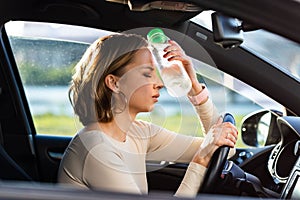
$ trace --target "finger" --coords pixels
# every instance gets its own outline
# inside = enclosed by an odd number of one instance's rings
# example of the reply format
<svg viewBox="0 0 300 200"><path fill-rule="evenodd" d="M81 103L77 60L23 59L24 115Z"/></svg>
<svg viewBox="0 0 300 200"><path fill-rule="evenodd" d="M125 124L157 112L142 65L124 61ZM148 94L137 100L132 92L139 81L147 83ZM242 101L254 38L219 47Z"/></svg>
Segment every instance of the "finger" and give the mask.
<svg viewBox="0 0 300 200"><path fill-rule="evenodd" d="M220 146L225 145L227 145L231 147L234 147L236 143L236 140L232 134L228 133L227 132L226 136L223 136L220 140L218 145Z"/></svg>
<svg viewBox="0 0 300 200"><path fill-rule="evenodd" d="M232 123L228 122L224 122L223 124L225 128L226 126L227 131L228 131L233 134L234 137L237 138L238 138L238 131L236 127L236 125L235 127Z"/></svg>
<svg viewBox="0 0 300 200"><path fill-rule="evenodd" d="M238 132L237 128L233 125L231 123L230 128L230 132L237 140L238 136Z"/></svg>
<svg viewBox="0 0 300 200"><path fill-rule="evenodd" d="M234 148L235 144L235 143L230 140L226 140L225 144L223 145L226 145L230 147Z"/></svg>
<svg viewBox="0 0 300 200"><path fill-rule="evenodd" d="M179 51L183 51L179 46L171 45L167 46L164 50L164 52L177 51L175 50Z"/></svg>
<svg viewBox="0 0 300 200"><path fill-rule="evenodd" d="M219 125L223 123L223 118L224 117L220 116L217 121L216 125Z"/></svg>
<svg viewBox="0 0 300 200"><path fill-rule="evenodd" d="M227 135L225 136L219 137L219 139L216 138L215 145L220 147L221 146L228 145L226 146L234 147L236 142L236 140L232 138L231 139L229 135L228 137Z"/></svg>
<svg viewBox="0 0 300 200"><path fill-rule="evenodd" d="M225 137L229 137L234 139L236 141L238 137L237 130L233 128L229 127L227 127L223 129L224 135Z"/></svg>
<svg viewBox="0 0 300 200"><path fill-rule="evenodd" d="M228 133L226 137L226 139L232 141L235 145L237 140L231 133Z"/></svg>
<svg viewBox="0 0 300 200"><path fill-rule="evenodd" d="M170 44L169 46L165 47L164 52L170 52L174 51L181 52L181 54L185 54L182 48L178 45Z"/></svg>
<svg viewBox="0 0 300 200"><path fill-rule="evenodd" d="M188 73L194 74L194 72L193 67L190 67L186 68L187 66L191 66L191 62L190 58L186 55L184 51L175 41L171 40L169 40L169 42L170 46L167 47L163 50L168 53L170 54L164 56L166 57L164 58L169 57L168 60L170 61L174 60L178 60L182 62L182 63L186 69Z"/></svg>
<svg viewBox="0 0 300 200"><path fill-rule="evenodd" d="M170 45L166 48L171 47L175 47L177 49L182 49L180 45L175 41L173 40L169 40L168 42Z"/></svg>
<svg viewBox="0 0 300 200"><path fill-rule="evenodd" d="M177 50L172 50L170 51L169 51L163 55L164 58L168 58L169 61L171 61L171 59L175 59L175 57L180 57L176 59L180 59L183 55L181 51Z"/></svg>
<svg viewBox="0 0 300 200"><path fill-rule="evenodd" d="M236 129L232 129L231 133L233 137L237 140L238 138L238 131Z"/></svg>

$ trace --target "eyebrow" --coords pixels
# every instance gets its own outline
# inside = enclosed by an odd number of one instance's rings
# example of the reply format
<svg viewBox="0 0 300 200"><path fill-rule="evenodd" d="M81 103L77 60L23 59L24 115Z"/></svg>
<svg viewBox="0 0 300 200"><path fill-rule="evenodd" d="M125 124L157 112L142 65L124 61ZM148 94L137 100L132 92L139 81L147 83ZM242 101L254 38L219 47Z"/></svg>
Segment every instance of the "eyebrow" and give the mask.
<svg viewBox="0 0 300 200"><path fill-rule="evenodd" d="M148 69L152 71L154 71L154 67L150 66L144 66L143 69Z"/></svg>

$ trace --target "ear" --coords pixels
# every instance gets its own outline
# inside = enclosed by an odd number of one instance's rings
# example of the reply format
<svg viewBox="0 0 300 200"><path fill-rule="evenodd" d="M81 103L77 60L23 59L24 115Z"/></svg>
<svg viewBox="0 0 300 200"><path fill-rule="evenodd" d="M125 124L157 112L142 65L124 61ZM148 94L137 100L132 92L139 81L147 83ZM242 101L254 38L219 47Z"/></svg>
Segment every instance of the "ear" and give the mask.
<svg viewBox="0 0 300 200"><path fill-rule="evenodd" d="M113 92L118 93L119 93L119 90L118 77L115 76L111 74L108 74L105 78L105 82L106 86L112 90Z"/></svg>

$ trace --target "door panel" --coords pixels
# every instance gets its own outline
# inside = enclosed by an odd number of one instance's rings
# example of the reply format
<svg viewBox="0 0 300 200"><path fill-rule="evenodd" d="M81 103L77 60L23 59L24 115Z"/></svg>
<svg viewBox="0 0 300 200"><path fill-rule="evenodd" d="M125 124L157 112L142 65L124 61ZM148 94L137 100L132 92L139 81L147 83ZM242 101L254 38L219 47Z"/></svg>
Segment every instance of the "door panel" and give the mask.
<svg viewBox="0 0 300 200"><path fill-rule="evenodd" d="M64 152L68 145L72 137L53 136L47 135L36 135L35 137L36 149L38 160L38 164L40 175L40 181L47 182L53 182L55 183L57 179L57 174L60 162Z"/></svg>
<svg viewBox="0 0 300 200"><path fill-rule="evenodd" d="M188 164L180 163L162 164L165 166L156 166L157 168L155 171L155 166L153 169L153 163L147 163L147 169L151 169L152 170L147 170L147 176L149 192L160 191L169 191L175 194L185 174Z"/></svg>

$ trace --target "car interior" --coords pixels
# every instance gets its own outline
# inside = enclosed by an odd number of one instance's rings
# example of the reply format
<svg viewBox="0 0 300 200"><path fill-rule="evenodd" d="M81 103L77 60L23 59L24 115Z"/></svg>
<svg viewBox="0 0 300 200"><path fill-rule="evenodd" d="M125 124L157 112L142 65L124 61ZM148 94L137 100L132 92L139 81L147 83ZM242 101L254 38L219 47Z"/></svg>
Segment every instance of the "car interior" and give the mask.
<svg viewBox="0 0 300 200"><path fill-rule="evenodd" d="M192 39L178 39L188 55L209 65L216 66L221 71L235 77L270 97L285 107L285 113L277 110L260 110L243 118L240 133L244 142L250 146L236 149L236 154L226 162L228 150L222 149L216 152L205 178L207 183L199 189L199 193L218 194L238 197L242 196L264 198L299 198L300 182L300 118L296 117L300 114L300 93L294 90L300 86L298 80L272 66L264 60L240 47L244 41L243 32L249 32L263 28L291 40L299 45L300 41L299 11L300 5L295 1L288 1L284 5L278 0L265 0L259 3L248 1L231 1L213 0L209 1L185 0L172 1L136 0L30 0L26 1L16 0L4 1L0 4L0 147L0 181L16 181L32 183L45 183L56 184L59 165L64 152L73 136L62 136L38 134L31 112L30 107L14 54L9 32L4 25L11 21L45 22L81 26L113 32L137 32L145 36L152 27L161 27L179 32ZM180 184L187 168L188 163L175 163L161 161L147 164L148 171L147 175L149 192L161 192L174 193ZM195 23L192 19L205 10L213 10L212 19L213 32ZM257 133L258 127L265 115L269 115L268 136L263 146L259 146ZM211 59L197 49L190 48L194 40L210 55ZM284 166L284 169L276 169L277 165ZM220 174L213 176L209 174Z"/></svg>

